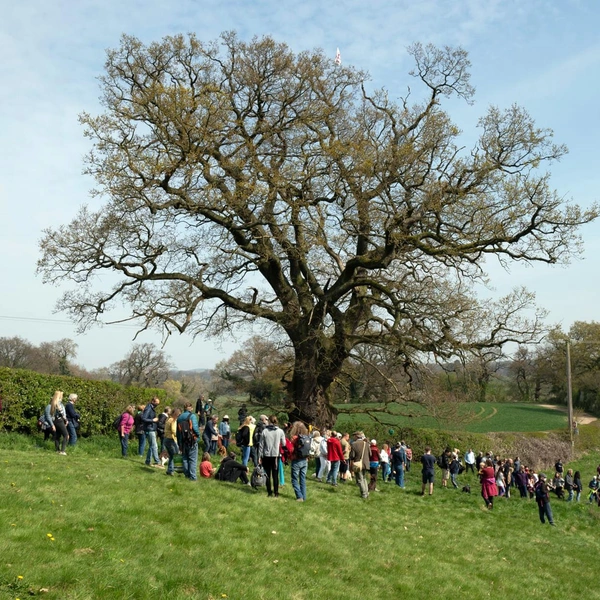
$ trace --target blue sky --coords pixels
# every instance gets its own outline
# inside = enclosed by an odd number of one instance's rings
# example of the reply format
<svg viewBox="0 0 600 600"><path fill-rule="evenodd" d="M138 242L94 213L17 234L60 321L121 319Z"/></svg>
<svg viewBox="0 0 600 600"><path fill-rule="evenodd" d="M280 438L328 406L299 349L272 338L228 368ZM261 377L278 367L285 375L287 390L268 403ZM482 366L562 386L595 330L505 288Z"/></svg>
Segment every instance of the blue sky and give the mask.
<svg viewBox="0 0 600 600"><path fill-rule="evenodd" d="M89 368L106 366L122 357L130 347L135 329L124 327L100 327L80 336L63 315L52 312L61 290L43 284L35 272L42 229L68 223L82 204L90 202L88 192L94 181L82 175L82 156L90 149L77 118L82 111L97 112L99 90L96 78L102 74L106 48L116 47L123 32L149 42L170 34L193 31L203 40L215 39L222 31L235 30L244 40L267 33L297 51L321 46L333 59L339 46L343 62L370 71L374 86L385 86L393 97L399 97L411 81L407 74L412 66L405 47L415 41L445 45L462 45L469 53L472 66L472 82L477 90L474 106L453 102L449 110L464 133L466 144L473 140L476 122L490 104L506 107L515 102L528 108L539 126L554 128L556 141L567 144L571 153L552 167L552 183L561 195L586 207L599 199L600 181L597 146L600 136L600 41L597 31L600 20L600 3L574 0L551 2L539 0L447 0L344 2L251 0L239 1L79 0L3 2L0 29L0 169L0 337L19 335L35 343L71 336L79 345L78 362ZM565 267L515 266L508 272L490 264L494 294L502 295L517 285L525 285L537 294L537 303L549 310L549 323L559 323L566 329L575 320L598 320L600 245L600 221L583 228L584 249L581 257ZM169 340L165 349L179 368L210 367L233 351L239 340L203 340L180 337ZM159 334L145 333L137 341L160 342Z"/></svg>

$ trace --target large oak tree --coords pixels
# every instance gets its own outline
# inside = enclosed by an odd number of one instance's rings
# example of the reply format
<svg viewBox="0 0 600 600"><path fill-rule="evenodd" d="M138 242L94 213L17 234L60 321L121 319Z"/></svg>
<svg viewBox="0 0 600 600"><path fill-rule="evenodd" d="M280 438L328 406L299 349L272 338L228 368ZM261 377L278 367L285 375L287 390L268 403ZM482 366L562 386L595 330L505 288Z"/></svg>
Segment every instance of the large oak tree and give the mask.
<svg viewBox="0 0 600 600"><path fill-rule="evenodd" d="M93 144L86 169L97 181L96 193L104 203L98 211L84 207L71 223L45 234L39 268L47 281L73 280L78 286L58 303L86 327L123 303L143 328L154 326L195 335L219 335L251 321L267 322L288 337L294 352L294 372L287 383L289 413L308 422L326 423L336 416L327 392L354 349L369 343L390 346L407 365L417 355L451 356L457 348L496 346L508 340L529 341L540 324L523 318L522 309L530 306L530 297L520 289L495 305L476 301L472 285L484 279L484 259L495 254L503 261L560 262L579 249L576 229L597 214L568 203L551 188L543 165L563 155L566 148L553 144L551 131L537 127L527 112L516 106L503 110L493 107L479 120L480 138L470 151L460 146L459 131L441 105L451 96L472 99L468 58L464 50L415 45L408 49L416 64L412 74L421 90L421 100L391 99L385 90L369 90L367 74L352 67L338 66L320 51L294 52L268 37L246 42L226 33L219 40L205 44L192 35L170 37L148 46L129 36L108 53L105 73L101 80L103 114L80 117ZM98 287L97 274L114 273L114 288Z"/></svg>

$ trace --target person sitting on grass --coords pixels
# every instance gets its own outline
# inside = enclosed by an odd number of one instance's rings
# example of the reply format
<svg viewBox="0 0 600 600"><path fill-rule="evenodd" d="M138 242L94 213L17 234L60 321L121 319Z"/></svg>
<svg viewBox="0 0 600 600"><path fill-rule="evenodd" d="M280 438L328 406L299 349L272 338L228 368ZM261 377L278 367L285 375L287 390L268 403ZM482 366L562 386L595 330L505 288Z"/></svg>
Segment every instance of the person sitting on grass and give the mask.
<svg viewBox="0 0 600 600"><path fill-rule="evenodd" d="M204 452L200 466L200 477L205 478L210 478L214 474L216 470L213 466L210 459L210 455L208 452Z"/></svg>
<svg viewBox="0 0 600 600"><path fill-rule="evenodd" d="M222 460L215 477L217 480L235 483L239 478L242 483L246 485L250 485L250 482L248 478L248 467L240 463L235 460L236 456L235 452L231 452Z"/></svg>

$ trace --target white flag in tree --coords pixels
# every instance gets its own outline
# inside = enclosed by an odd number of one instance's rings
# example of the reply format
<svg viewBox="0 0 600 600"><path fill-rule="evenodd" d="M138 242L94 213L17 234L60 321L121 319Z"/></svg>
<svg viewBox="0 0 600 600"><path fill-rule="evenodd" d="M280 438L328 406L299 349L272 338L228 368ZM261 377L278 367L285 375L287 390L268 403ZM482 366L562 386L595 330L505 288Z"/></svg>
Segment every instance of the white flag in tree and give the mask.
<svg viewBox="0 0 600 600"><path fill-rule="evenodd" d="M341 63L341 54L339 48L337 48L335 59L335 63L336 65L340 65Z"/></svg>

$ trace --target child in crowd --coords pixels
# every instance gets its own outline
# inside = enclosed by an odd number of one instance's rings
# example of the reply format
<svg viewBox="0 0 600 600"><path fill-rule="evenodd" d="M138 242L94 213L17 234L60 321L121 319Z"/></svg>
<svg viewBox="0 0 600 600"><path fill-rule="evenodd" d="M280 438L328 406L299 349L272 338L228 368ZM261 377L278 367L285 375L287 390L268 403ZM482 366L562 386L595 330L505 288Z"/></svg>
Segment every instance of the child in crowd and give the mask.
<svg viewBox="0 0 600 600"><path fill-rule="evenodd" d="M200 465L200 477L205 478L210 478L214 473L216 469L213 466L210 459L210 454L207 452L205 452L202 457L202 461Z"/></svg>

